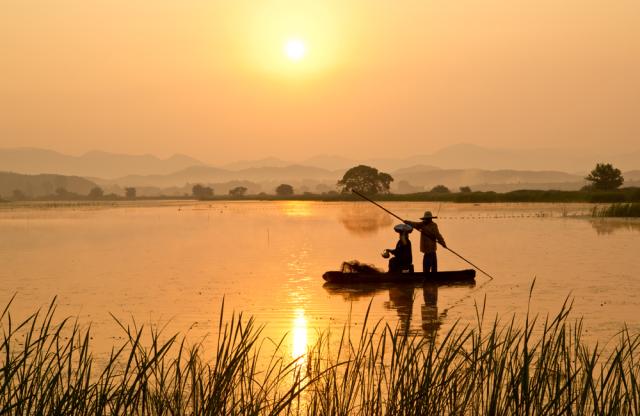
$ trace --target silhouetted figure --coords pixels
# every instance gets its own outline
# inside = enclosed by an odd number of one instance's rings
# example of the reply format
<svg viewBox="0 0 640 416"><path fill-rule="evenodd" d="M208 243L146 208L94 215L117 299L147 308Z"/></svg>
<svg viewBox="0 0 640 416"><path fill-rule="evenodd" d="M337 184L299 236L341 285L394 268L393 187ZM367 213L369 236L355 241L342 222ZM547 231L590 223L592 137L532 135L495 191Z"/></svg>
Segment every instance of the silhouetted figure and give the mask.
<svg viewBox="0 0 640 416"><path fill-rule="evenodd" d="M446 244L442 236L439 231L437 224L432 220L435 218L430 211L426 211L421 219L421 222L405 221L405 223L420 231L421 235L420 244L420 251L424 254L423 261L423 272L437 272L437 257L436 253L437 247L437 243L439 243L446 248Z"/></svg>
<svg viewBox="0 0 640 416"><path fill-rule="evenodd" d="M395 231L399 233L399 238L395 249L387 249L382 253L383 257L388 258L391 253L393 256L389 261L389 272L413 272L412 255L412 247L409 238L409 233L411 233L413 229L410 225L404 224L399 224L394 227Z"/></svg>

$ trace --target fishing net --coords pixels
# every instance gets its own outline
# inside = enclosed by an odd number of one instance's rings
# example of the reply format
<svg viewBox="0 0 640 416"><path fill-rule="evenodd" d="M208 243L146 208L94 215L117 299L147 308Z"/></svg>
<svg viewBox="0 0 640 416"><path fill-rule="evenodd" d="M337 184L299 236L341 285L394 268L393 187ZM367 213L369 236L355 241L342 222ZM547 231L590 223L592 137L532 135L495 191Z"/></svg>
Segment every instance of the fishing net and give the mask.
<svg viewBox="0 0 640 416"><path fill-rule="evenodd" d="M356 260L345 262L342 263L341 271L344 273L383 273L383 271L372 265L368 264L362 263Z"/></svg>

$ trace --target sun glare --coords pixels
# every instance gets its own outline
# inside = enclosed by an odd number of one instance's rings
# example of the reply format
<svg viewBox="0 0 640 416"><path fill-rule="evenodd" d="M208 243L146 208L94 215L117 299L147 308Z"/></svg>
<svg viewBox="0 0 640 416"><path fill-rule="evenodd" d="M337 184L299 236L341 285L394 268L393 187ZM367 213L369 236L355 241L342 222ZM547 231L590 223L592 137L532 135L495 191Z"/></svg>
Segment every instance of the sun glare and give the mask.
<svg viewBox="0 0 640 416"><path fill-rule="evenodd" d="M288 59L292 61L299 61L305 57L307 49L304 41L298 38L291 38L286 41L284 45L283 50Z"/></svg>
<svg viewBox="0 0 640 416"><path fill-rule="evenodd" d="M343 65L346 58L345 49L351 43L350 38L344 36L343 29L346 25L346 13L343 9L329 7L324 1L302 2L298 0L278 0L279 7L272 7L270 2L255 2L256 6L250 8L250 13L239 15L232 20L233 28L242 27L247 29L243 36L237 39L243 43L238 44L238 50L246 61L246 69L252 72L257 71L282 80L290 80L296 82L300 80L308 80L328 74L335 66Z"/></svg>

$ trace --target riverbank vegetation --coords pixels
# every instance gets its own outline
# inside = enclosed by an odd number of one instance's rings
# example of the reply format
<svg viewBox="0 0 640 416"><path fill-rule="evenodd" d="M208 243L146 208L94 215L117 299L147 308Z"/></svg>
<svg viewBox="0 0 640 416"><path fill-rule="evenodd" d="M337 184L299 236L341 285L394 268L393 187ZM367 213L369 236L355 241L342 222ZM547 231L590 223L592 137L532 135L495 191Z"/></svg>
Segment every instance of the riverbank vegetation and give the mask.
<svg viewBox="0 0 640 416"><path fill-rule="evenodd" d="M631 188L609 191L582 190L578 191L540 190L520 190L502 193L494 192L465 191L456 193L435 191L405 194L379 194L371 198L380 201L417 202L443 202L466 203L537 203L605 203L628 202L640 202L640 188ZM231 198L227 196L215 196L207 200L245 199L250 200L300 200L337 202L342 201L363 201L355 194L334 192L321 194L308 193L285 196L262 194Z"/></svg>
<svg viewBox="0 0 640 416"><path fill-rule="evenodd" d="M501 193L489 191L485 192L478 191L452 192L425 192L405 194L379 194L372 198L381 201L416 202L490 203L627 203L640 202L640 188L631 187L610 191L581 190L577 191L541 190L520 190ZM74 197L66 196L57 196L30 198L9 198L9 201L25 202L34 201L89 201L182 200L223 201L233 200L264 201L285 201L290 200L335 202L348 201L362 201L356 195L336 192L318 193L305 192L301 194L297 193L286 195L281 195L262 193L253 195L249 194L217 195L213 194L205 196L186 195L182 196L132 197L118 196L111 194L100 197L78 196Z"/></svg>
<svg viewBox="0 0 640 416"><path fill-rule="evenodd" d="M0 346L0 414L22 415L47 414L82 415L240 415L315 414L359 415L406 414L532 414L574 415L591 414L637 414L640 410L640 385L639 336L624 328L614 345L608 344L607 353L583 340L582 324L569 319L569 307L563 306L555 317L487 324L480 308L476 325L455 327L435 338L408 335L381 323L364 325L360 332L352 334L346 325L341 333L325 333L305 356L295 359L284 359L283 342L275 341L274 352L265 352L267 343L255 321L240 314L220 319L216 346L211 360L198 345L189 348L186 340L177 336L167 337L155 330L119 322L126 339L123 345L116 346L106 360L98 360L92 353L90 331L69 320L55 321L55 305L20 322L12 321L9 306L1 314L3 335Z"/></svg>
<svg viewBox="0 0 640 416"><path fill-rule="evenodd" d="M622 203L618 204L613 204L606 207L594 207L592 213L594 217L640 217L640 203Z"/></svg>

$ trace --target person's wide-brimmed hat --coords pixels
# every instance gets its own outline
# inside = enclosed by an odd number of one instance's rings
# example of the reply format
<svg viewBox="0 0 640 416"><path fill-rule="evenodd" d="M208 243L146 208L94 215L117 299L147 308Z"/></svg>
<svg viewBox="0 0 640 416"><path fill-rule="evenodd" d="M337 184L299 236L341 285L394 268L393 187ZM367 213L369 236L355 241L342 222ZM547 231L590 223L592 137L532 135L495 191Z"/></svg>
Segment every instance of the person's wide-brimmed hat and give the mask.
<svg viewBox="0 0 640 416"><path fill-rule="evenodd" d="M432 219L437 218L437 216L433 216L431 212L432 211L425 211L424 216L420 218L423 219Z"/></svg>
<svg viewBox="0 0 640 416"><path fill-rule="evenodd" d="M394 230L399 233L408 232L406 233L411 233L413 229L413 227L407 224L398 224L394 226Z"/></svg>

